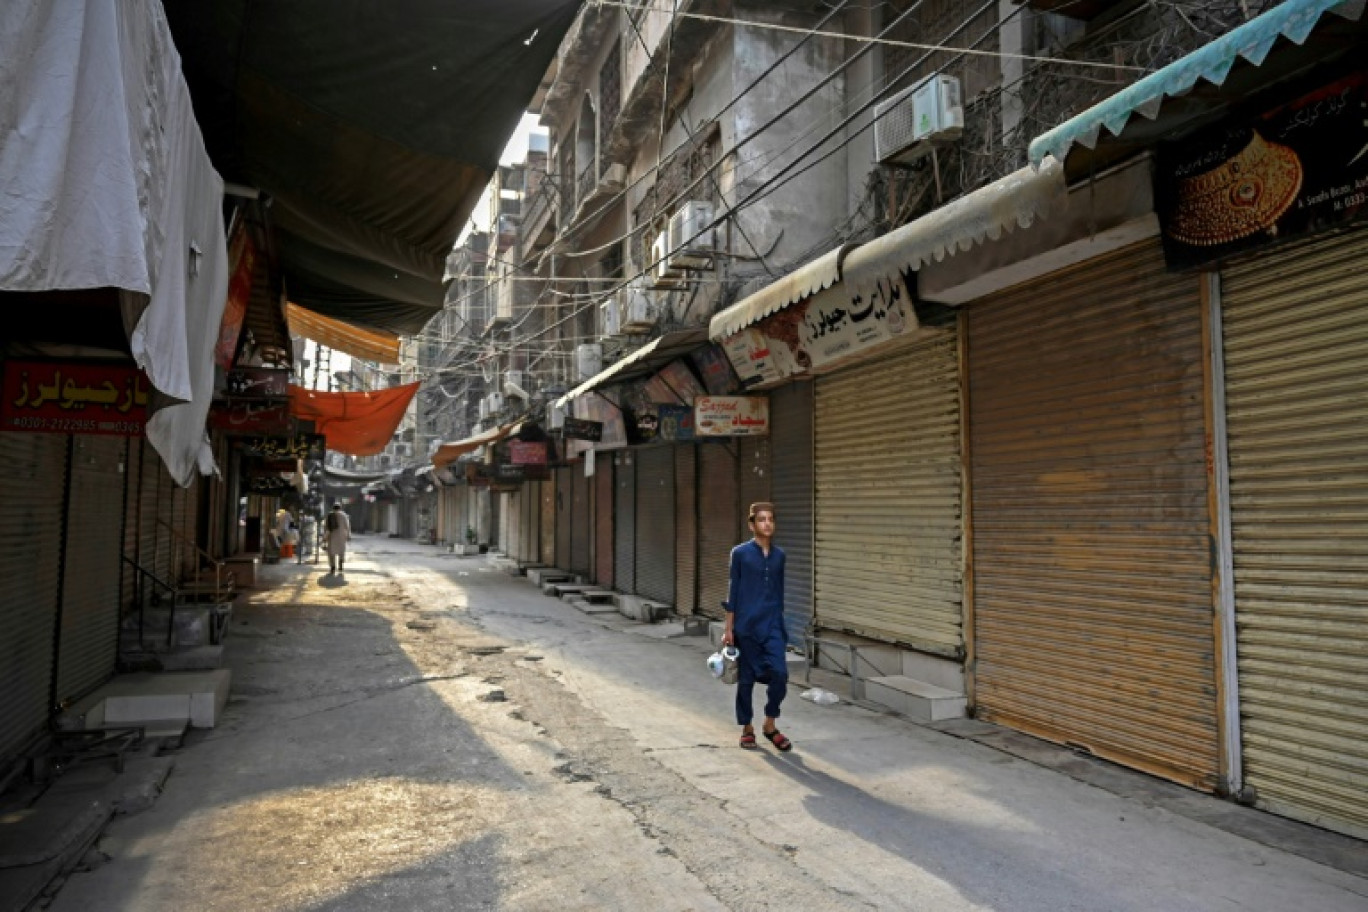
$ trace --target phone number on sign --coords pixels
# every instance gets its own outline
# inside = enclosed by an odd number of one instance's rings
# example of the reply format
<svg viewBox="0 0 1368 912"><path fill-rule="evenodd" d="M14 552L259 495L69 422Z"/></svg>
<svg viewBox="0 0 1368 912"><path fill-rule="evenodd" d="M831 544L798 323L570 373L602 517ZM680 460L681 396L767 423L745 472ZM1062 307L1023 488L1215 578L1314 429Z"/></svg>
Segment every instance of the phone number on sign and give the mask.
<svg viewBox="0 0 1368 912"><path fill-rule="evenodd" d="M41 417L22 416L8 419L3 425L4 429L21 431L25 430L36 431L70 433L92 433L137 435L142 432L143 426L140 422L122 421L99 421L87 419L65 419Z"/></svg>

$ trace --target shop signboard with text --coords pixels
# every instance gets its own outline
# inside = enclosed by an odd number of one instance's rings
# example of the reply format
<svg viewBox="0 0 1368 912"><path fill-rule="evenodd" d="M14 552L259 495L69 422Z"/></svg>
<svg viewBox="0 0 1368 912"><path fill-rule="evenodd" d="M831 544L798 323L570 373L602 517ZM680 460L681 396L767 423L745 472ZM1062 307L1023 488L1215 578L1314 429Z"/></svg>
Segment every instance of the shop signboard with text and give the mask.
<svg viewBox="0 0 1368 912"><path fill-rule="evenodd" d="M1368 219L1368 73L1361 72L1335 81L1253 117L1233 118L1161 149L1156 176L1156 201L1162 227L1166 262L1175 270L1210 264L1240 253Z"/></svg>
<svg viewBox="0 0 1368 912"><path fill-rule="evenodd" d="M763 396L737 396L733 397L700 397L695 401L694 414L694 432L698 437L766 436L769 432L769 421L768 398Z"/></svg>
<svg viewBox="0 0 1368 912"><path fill-rule="evenodd" d="M7 361L4 369L3 400L0 404L0 430L8 431L133 436L142 436L147 420L148 382L141 370L129 366L54 362Z"/></svg>

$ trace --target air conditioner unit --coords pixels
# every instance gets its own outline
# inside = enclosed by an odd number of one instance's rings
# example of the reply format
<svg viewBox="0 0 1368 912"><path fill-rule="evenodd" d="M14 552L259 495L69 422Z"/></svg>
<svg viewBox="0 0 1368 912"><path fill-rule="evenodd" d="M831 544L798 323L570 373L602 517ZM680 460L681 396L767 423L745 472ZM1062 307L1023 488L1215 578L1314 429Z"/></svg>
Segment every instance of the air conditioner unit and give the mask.
<svg viewBox="0 0 1368 912"><path fill-rule="evenodd" d="M678 288L684 283L684 275L681 269L671 266L669 262L669 239L668 230L660 233L652 244L651 257L651 268L649 273L652 287L661 288Z"/></svg>
<svg viewBox="0 0 1368 912"><path fill-rule="evenodd" d="M618 292L620 316L620 325L622 333L640 333L647 332L654 328L660 316L660 301L668 292L653 291L640 282L633 282Z"/></svg>
<svg viewBox="0 0 1368 912"><path fill-rule="evenodd" d="M524 373L520 370L511 370L504 373L503 393L507 396L514 397L527 401L531 398L524 385Z"/></svg>
<svg viewBox="0 0 1368 912"><path fill-rule="evenodd" d="M556 405L551 405L548 410L548 427L552 430L558 430L563 427L566 416L566 411L564 406Z"/></svg>
<svg viewBox="0 0 1368 912"><path fill-rule="evenodd" d="M668 250L667 262L672 269L697 269L711 266L714 249L714 240L712 226L714 218L714 206L707 201L689 201L669 219L667 234Z"/></svg>
<svg viewBox="0 0 1368 912"><path fill-rule="evenodd" d="M576 346L576 362L579 381L586 380L598 374L602 369L602 346L597 343L587 343Z"/></svg>
<svg viewBox="0 0 1368 912"><path fill-rule="evenodd" d="M619 303L620 292L610 296L599 305L600 315L599 325L601 336L610 337L620 335L623 331L621 327L621 309Z"/></svg>
<svg viewBox="0 0 1368 912"><path fill-rule="evenodd" d="M504 410L504 398L502 394L498 392L493 392L488 395L487 400L488 405L486 414L490 417L496 416Z"/></svg>
<svg viewBox="0 0 1368 912"><path fill-rule="evenodd" d="M957 140L963 132L964 118L959 78L938 74L875 107L875 148L877 160L881 163L910 164L928 153L937 145Z"/></svg>
<svg viewBox="0 0 1368 912"><path fill-rule="evenodd" d="M481 398L478 402L478 407L477 412L478 416L478 420L483 421L489 416L488 406L488 402L486 398Z"/></svg>

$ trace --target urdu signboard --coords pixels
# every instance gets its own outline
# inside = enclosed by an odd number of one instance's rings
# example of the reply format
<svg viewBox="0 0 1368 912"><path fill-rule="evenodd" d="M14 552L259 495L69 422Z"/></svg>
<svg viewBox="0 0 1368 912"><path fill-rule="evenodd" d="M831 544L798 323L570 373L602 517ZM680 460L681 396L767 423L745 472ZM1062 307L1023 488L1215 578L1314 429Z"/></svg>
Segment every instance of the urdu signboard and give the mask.
<svg viewBox="0 0 1368 912"><path fill-rule="evenodd" d="M737 396L733 397L700 397L695 400L694 415L694 433L699 437L765 436L769 434L769 421L768 398L763 396Z"/></svg>
<svg viewBox="0 0 1368 912"><path fill-rule="evenodd" d="M147 419L148 382L141 370L133 367L87 363L9 361L4 364L3 399L0 403L0 430L6 431L134 436L142 436Z"/></svg>

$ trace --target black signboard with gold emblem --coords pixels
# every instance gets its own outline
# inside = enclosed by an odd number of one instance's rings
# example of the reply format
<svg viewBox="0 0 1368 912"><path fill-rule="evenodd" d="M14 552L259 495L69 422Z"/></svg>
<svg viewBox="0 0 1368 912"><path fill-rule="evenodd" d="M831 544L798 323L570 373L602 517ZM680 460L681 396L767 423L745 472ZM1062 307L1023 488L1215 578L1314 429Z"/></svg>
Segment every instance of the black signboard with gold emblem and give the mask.
<svg viewBox="0 0 1368 912"><path fill-rule="evenodd" d="M1199 266L1265 246L1368 218L1368 73L1357 73L1323 86L1257 116L1232 119L1160 149L1156 194L1166 260L1174 270Z"/></svg>

